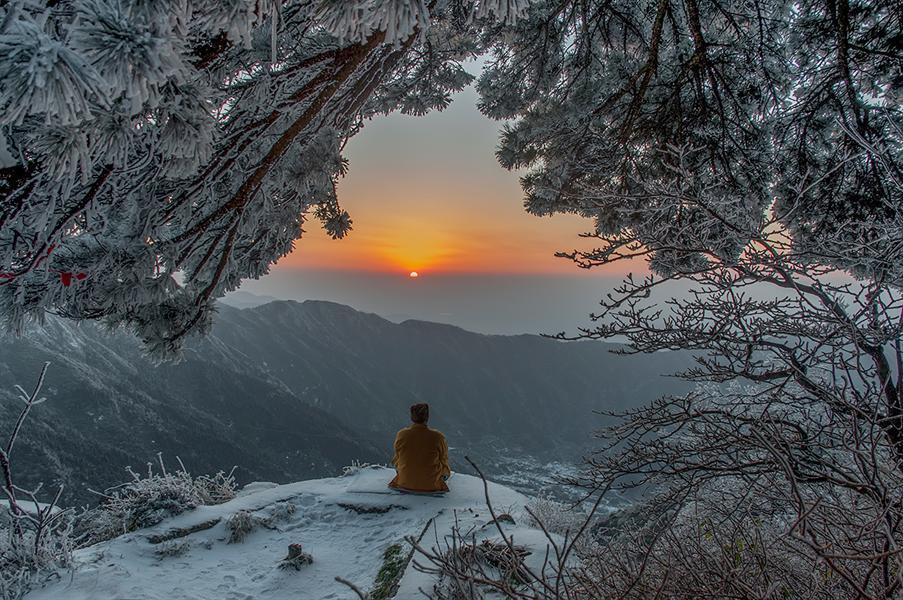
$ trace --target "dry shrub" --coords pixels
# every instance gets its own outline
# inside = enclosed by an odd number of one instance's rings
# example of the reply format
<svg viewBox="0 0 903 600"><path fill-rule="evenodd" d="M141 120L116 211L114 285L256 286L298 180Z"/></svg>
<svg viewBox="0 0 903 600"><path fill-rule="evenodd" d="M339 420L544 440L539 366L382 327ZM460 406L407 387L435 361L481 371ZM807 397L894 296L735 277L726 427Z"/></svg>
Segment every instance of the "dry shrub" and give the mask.
<svg viewBox="0 0 903 600"><path fill-rule="evenodd" d="M162 460L158 454L159 472L155 472L152 464L148 463L147 474L143 476L130 468L126 469L132 477L131 481L107 490L103 493L100 505L86 511L78 518L76 526L79 546L88 546L135 530L153 526L166 519L202 505L220 504L235 497L236 485L232 473L220 472L213 476L193 477L179 460L179 470L171 472L167 470Z"/></svg>

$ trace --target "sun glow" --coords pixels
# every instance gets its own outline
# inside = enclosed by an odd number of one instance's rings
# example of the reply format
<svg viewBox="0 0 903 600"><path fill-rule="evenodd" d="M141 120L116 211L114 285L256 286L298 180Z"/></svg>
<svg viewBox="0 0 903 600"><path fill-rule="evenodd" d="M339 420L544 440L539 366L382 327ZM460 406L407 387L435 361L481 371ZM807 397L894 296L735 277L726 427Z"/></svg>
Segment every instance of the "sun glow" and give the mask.
<svg viewBox="0 0 903 600"><path fill-rule="evenodd" d="M293 253L281 260L280 267L340 271L363 271L410 278L413 271L432 281L450 274L562 274L589 273L554 255L558 251L572 251L579 241L578 234L591 226L587 220L571 214L540 219L524 211L518 173L510 173L498 167L493 149L497 143L497 126L480 115L475 107L476 97L471 89L462 103L457 101L447 110L416 118L398 114L368 121L364 132L353 138L347 153L352 168L339 183L338 193L344 208L351 213L355 226L350 235L340 241L332 240L312 219ZM604 269L594 269L593 276Z"/></svg>
<svg viewBox="0 0 903 600"><path fill-rule="evenodd" d="M458 224L452 223L448 216L443 220L434 221L427 214L398 217L378 225L385 235L378 243L374 244L372 257L376 263L387 267L391 265L408 272L419 272L427 269L436 270L445 270L466 259L462 255L464 236Z"/></svg>
<svg viewBox="0 0 903 600"><path fill-rule="evenodd" d="M419 277L419 273L416 271L411 271L409 275L410 278L415 278Z"/></svg>

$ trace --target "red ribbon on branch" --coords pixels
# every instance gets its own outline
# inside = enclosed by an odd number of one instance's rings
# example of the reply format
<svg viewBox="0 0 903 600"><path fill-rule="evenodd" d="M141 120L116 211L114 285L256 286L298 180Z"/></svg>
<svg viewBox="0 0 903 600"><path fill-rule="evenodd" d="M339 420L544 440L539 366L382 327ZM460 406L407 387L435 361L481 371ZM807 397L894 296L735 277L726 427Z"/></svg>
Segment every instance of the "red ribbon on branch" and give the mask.
<svg viewBox="0 0 903 600"><path fill-rule="evenodd" d="M79 272L75 273L68 271L61 271L54 269L50 269L50 271L59 274L61 284L65 287L70 287L74 278L80 281L86 279L88 275L84 272ZM56 244L51 244L48 248L45 256L41 257L34 265L36 267L48 256L51 254L56 247ZM18 277L16 273L0 272L0 279L12 280Z"/></svg>

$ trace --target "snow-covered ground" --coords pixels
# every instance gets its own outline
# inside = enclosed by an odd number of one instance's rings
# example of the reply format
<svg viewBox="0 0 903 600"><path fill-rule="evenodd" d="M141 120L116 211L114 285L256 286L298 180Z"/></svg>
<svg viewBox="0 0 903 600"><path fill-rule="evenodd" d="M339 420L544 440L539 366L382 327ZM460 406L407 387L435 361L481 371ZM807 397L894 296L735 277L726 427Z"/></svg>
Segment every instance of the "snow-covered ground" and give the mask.
<svg viewBox="0 0 903 600"><path fill-rule="evenodd" d="M153 528L142 530L76 552L74 570L30 593L26 600L227 600L340 599L357 597L334 577L341 576L366 591L371 589L388 547L421 534L428 525L421 544L434 547L451 529L456 517L464 530L475 527L481 537L500 539L486 507L481 479L456 473L450 481L451 491L443 497L401 495L385 488L394 471L370 467L343 477L307 481L287 485L251 484L238 497L222 505L203 507L170 519ZM547 547L542 533L527 526L523 507L529 499L507 487L489 483L489 493L497 513L510 513L518 524L504 526L517 542L533 550L527 564L537 570ZM240 543L229 543L228 518L243 509L263 518L276 514L269 527L258 526ZM401 599L423 597L419 589L431 589L431 577L408 565L395 598ZM313 563L296 570L279 568L279 561L286 556L289 544L297 543L313 556ZM152 543L151 538L178 529L189 529L217 521L213 526L169 542ZM163 548L176 555L161 556Z"/></svg>

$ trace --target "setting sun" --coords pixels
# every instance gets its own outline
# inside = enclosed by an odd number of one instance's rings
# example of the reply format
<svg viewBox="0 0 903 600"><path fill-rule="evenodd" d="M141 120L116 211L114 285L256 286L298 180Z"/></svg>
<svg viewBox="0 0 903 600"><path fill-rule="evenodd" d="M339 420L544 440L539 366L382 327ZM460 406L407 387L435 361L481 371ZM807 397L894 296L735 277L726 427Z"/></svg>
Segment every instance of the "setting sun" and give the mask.
<svg viewBox="0 0 903 600"><path fill-rule="evenodd" d="M415 278L419 277L419 275L417 271L411 271L409 275L410 278Z"/></svg>

